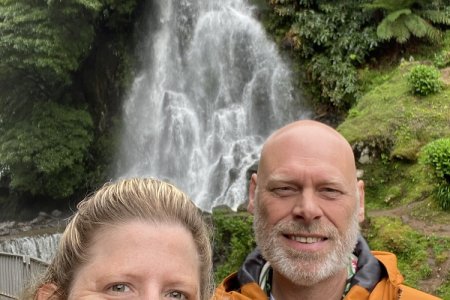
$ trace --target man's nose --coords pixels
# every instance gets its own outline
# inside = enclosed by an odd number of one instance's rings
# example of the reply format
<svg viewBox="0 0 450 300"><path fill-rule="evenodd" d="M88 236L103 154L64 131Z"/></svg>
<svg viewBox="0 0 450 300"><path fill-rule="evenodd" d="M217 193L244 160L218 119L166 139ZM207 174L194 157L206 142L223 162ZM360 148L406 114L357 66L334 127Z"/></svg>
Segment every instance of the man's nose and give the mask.
<svg viewBox="0 0 450 300"><path fill-rule="evenodd" d="M311 189L305 189L296 197L294 205L292 209L292 213L295 220L300 220L306 224L308 224L314 221L319 219L323 216L323 212L321 208L313 190Z"/></svg>

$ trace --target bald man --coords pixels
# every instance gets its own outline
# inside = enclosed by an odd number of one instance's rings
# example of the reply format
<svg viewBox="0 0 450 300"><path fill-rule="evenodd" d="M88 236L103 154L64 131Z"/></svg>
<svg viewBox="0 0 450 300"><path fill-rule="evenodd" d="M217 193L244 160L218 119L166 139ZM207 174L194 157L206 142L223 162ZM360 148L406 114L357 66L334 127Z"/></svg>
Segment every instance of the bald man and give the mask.
<svg viewBox="0 0 450 300"><path fill-rule="evenodd" d="M258 248L250 254L239 271L227 277L216 290L214 299L339 300L368 299L375 300L440 299L403 285L403 278L397 267L395 255L385 252L371 252L359 232L359 223L364 220L364 182L357 179L354 155L351 147L344 137L331 127L315 121L301 120L283 127L269 137L263 147L257 173L251 176L248 210L254 215L254 231Z"/></svg>

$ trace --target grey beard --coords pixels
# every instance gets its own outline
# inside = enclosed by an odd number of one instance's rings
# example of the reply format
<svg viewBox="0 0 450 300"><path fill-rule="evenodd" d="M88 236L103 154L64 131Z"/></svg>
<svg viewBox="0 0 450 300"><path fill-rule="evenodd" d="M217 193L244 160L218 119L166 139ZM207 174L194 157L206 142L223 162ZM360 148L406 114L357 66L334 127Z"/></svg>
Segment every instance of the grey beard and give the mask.
<svg viewBox="0 0 450 300"><path fill-rule="evenodd" d="M258 245L264 258L271 264L272 268L294 284L301 286L310 286L335 275L349 264L351 255L356 245L359 232L358 213L358 208L353 214L348 229L341 235L333 225L328 224L318 221L307 226L295 221L281 222L272 227L268 224L266 220L262 215L260 209L256 205L254 216L254 228L257 245ZM328 237L330 242L334 244L332 250L327 253L305 253L289 248L283 247L280 241L281 233L290 233L299 232L304 232L320 234Z"/></svg>

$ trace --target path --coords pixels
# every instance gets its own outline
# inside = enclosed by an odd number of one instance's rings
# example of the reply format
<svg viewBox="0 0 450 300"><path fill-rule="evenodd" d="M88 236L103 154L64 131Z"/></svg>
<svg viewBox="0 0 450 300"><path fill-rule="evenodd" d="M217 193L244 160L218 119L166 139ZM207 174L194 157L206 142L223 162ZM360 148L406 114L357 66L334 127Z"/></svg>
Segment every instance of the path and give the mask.
<svg viewBox="0 0 450 300"><path fill-rule="evenodd" d="M450 224L444 224L427 222L419 219L411 215L411 211L417 206L421 204L423 200L390 209L368 211L368 216L371 217L387 216L400 218L403 222L408 225L415 230L422 233L426 235L430 235L434 234L436 236L450 238Z"/></svg>

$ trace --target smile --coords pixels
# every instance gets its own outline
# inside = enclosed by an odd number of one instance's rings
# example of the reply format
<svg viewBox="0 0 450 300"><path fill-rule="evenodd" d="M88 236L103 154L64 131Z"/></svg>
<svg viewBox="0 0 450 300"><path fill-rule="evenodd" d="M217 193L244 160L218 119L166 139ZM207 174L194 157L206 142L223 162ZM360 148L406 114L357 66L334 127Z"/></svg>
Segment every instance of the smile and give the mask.
<svg viewBox="0 0 450 300"><path fill-rule="evenodd" d="M295 236L292 235L287 237L291 240L293 240L301 243L310 244L321 242L326 240L326 238L320 237L313 237Z"/></svg>

